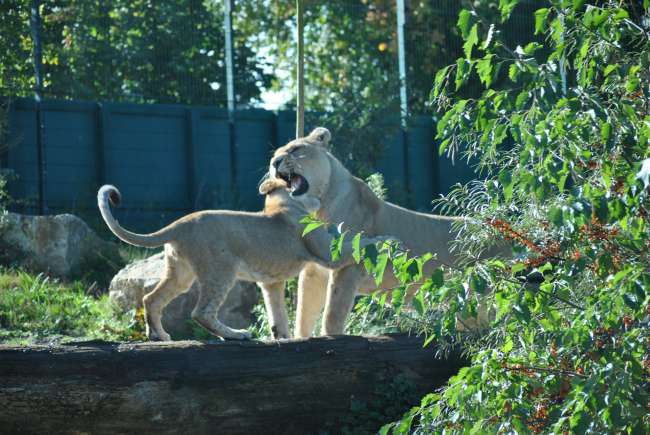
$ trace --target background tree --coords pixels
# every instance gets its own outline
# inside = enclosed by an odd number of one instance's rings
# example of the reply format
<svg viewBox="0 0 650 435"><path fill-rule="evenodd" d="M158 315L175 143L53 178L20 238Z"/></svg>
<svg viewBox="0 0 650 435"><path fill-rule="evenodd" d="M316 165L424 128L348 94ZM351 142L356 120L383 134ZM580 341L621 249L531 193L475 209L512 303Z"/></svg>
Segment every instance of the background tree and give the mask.
<svg viewBox="0 0 650 435"><path fill-rule="evenodd" d="M221 2L198 0L178 0L162 2L147 0L126 1L118 0L111 2L76 0L53 0L41 3L43 51L44 91L47 96L69 98L120 101L225 105L225 88L223 14ZM5 53L0 85L15 90L14 95L28 95L33 82L33 72L28 54L32 47L28 24L30 0L11 0L2 4L5 13L2 17L0 52ZM245 36L236 39L236 85L238 103L245 105L257 100L262 89L270 84L270 74L264 72L260 60L247 44Z"/></svg>

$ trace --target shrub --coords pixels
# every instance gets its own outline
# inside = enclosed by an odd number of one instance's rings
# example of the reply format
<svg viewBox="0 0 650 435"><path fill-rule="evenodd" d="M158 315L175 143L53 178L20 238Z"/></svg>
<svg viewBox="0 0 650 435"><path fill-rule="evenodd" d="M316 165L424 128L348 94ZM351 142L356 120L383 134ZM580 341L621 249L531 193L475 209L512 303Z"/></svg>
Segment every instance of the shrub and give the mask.
<svg viewBox="0 0 650 435"><path fill-rule="evenodd" d="M437 129L441 152L458 153L475 158L485 179L458 188L437 203L440 211L469 217L457 226L459 233L455 246L464 259L463 266L444 266L429 277L414 298L414 312L401 313L405 320L442 347L461 342L472 361L440 391L430 394L398 423L383 427L382 433L524 433L535 432L648 433L650 429L650 295L650 87L650 2L554 0L535 12L536 41L510 48L500 37L499 25L483 21L475 9L462 10L457 23L463 36L465 56L437 73L431 98L442 115ZM418 276L429 257L412 258L397 248L385 246L378 254L366 252L365 264L375 276L382 277L388 256L403 285L393 292L394 309L400 314L404 291ZM461 333L460 323L475 316L482 306L495 314L484 334ZM483 259L477 254L504 238L514 246L515 255L507 259ZM501 23L507 21L518 0L500 0ZM466 98L465 87L475 79L485 88L479 96Z"/></svg>

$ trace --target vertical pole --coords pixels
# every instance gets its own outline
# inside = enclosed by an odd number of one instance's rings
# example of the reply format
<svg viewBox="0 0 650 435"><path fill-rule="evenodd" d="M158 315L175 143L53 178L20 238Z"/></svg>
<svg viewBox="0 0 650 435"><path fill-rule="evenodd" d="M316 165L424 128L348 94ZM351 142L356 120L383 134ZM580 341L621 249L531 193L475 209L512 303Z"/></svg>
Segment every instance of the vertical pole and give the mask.
<svg viewBox="0 0 650 435"><path fill-rule="evenodd" d="M224 0L224 22L225 44L226 81L227 101L227 106L229 113L234 113L235 108L234 79L234 66L233 43L232 16L233 0Z"/></svg>
<svg viewBox="0 0 650 435"><path fill-rule="evenodd" d="M398 58L400 90L400 121L404 160L404 164L405 184L406 190L410 202L410 194L411 190L410 181L409 151L407 129L408 107L407 82L406 65L405 32L406 17L405 10L405 0L397 0L397 25L398 47Z"/></svg>
<svg viewBox="0 0 650 435"><path fill-rule="evenodd" d="M296 122L296 138L304 137L304 22L303 18L304 8L303 0L296 0L297 32L297 49L298 53L297 64L297 74L296 78L297 86L297 102L296 113L297 117Z"/></svg>
<svg viewBox="0 0 650 435"><path fill-rule="evenodd" d="M224 23L225 45L226 82L229 136L230 167L231 167L230 173L231 191L233 194L231 207L235 205L236 197L235 187L237 186L237 170L236 166L237 162L236 149L235 108L234 66L233 35L232 20L233 0L224 0Z"/></svg>
<svg viewBox="0 0 650 435"><path fill-rule="evenodd" d="M39 214L45 214L47 210L45 196L46 169L44 160L45 156L43 142L42 96L43 83L42 74L42 54L41 33L40 0L32 0L30 15L30 27L33 44L33 59L35 79L35 90L34 90L36 118L36 135L38 176L38 210Z"/></svg>
<svg viewBox="0 0 650 435"><path fill-rule="evenodd" d="M407 85L406 68L405 34L405 0L397 0L397 25L398 47L399 76L400 84L400 101L401 123L403 128L406 128L406 123L408 112Z"/></svg>

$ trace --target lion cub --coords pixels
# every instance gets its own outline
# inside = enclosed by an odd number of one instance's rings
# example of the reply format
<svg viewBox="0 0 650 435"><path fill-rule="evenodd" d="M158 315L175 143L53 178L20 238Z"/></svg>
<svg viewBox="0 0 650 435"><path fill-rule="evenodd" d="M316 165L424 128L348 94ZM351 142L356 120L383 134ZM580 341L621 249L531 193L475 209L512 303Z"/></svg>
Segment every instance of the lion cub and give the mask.
<svg viewBox="0 0 650 435"><path fill-rule="evenodd" d="M165 268L164 275L155 288L143 298L147 335L150 340L170 340L170 336L162 327L161 318L164 307L179 294L187 291L195 280L199 283L200 295L191 317L214 335L229 339L250 339L249 331L233 329L217 320L217 313L236 280L258 282L263 291L265 303L275 338L287 338L290 331L278 330L285 323L284 298L284 284L286 280L297 275L307 263L316 263L330 269L353 263L351 244L344 246L341 257L338 261L331 261L329 247L332 238L324 228L320 228L302 237L303 226L298 222L303 216L320 208L320 200L310 195L290 195L286 182L271 178L260 185L260 193L266 195L264 209L260 212L250 212L222 210L197 212L186 215L160 230L149 234L137 234L124 229L112 215L109 204L118 206L122 196L116 187L106 184L98 191L98 205L102 216L111 231L124 242L137 246L152 248L164 245ZM387 239L382 237L362 240L363 246Z"/></svg>

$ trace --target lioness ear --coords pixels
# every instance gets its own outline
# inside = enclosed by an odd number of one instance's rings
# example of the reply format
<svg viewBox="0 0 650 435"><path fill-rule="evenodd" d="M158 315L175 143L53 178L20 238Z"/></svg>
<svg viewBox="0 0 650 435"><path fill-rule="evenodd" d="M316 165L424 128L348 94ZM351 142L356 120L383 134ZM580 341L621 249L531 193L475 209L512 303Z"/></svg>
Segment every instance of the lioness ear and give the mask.
<svg viewBox="0 0 650 435"><path fill-rule="evenodd" d="M317 127L307 136L307 140L315 144L320 146L327 147L329 143L331 138L331 134L329 130L324 127Z"/></svg>
<svg viewBox="0 0 650 435"><path fill-rule="evenodd" d="M287 188L286 184L283 180L279 179L272 178L268 178L262 182L259 187L259 193L262 195L266 195L270 193L279 188Z"/></svg>

